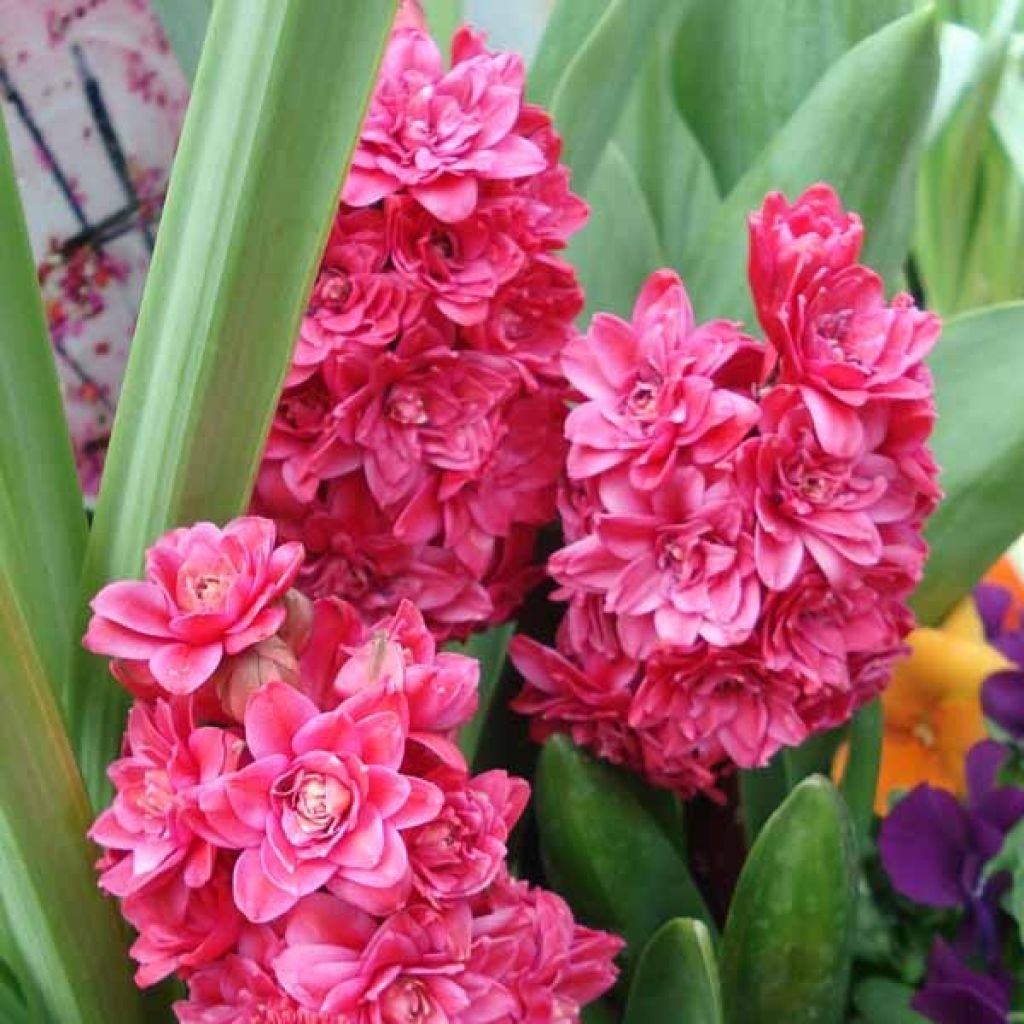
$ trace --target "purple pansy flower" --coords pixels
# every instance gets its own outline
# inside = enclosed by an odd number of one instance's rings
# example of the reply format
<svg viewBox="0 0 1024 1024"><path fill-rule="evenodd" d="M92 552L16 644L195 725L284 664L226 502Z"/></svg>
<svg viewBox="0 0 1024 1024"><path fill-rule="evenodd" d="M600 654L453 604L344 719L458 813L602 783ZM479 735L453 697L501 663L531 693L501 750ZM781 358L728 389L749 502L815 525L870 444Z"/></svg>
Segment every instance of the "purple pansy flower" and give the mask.
<svg viewBox="0 0 1024 1024"><path fill-rule="evenodd" d="M915 996L911 1004L912 1008L936 1024L1005 1024L1010 1006L1010 978L1002 971L981 973L966 966L950 946L941 939L936 939L931 951L926 984Z"/></svg>

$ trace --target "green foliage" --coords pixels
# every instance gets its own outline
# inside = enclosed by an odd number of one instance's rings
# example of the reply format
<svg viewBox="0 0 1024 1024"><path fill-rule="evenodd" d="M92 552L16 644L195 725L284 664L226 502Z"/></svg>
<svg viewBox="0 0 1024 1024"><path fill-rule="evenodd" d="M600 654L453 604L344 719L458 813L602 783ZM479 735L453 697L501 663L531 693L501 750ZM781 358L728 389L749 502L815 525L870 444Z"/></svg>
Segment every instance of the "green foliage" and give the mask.
<svg viewBox="0 0 1024 1024"><path fill-rule="evenodd" d="M884 721L881 703L877 699L862 707L855 715L849 728L849 753L841 784L841 791L849 809L857 833L862 841L869 835L874 816L874 804L882 749Z"/></svg>
<svg viewBox="0 0 1024 1024"><path fill-rule="evenodd" d="M248 4L220 3L214 11L178 153L123 388L83 574L84 600L110 579L136 576L145 548L168 527L203 519L223 521L245 509L311 282L370 93L395 6L370 0L331 5L252 0ZM72 702L72 724L81 766L92 798L98 801L106 790L103 770L116 750L126 703L99 659L83 656Z"/></svg>
<svg viewBox="0 0 1024 1024"><path fill-rule="evenodd" d="M616 931L627 940L626 962L632 964L651 935L672 917L693 917L713 928L713 923L680 852L678 839L668 833L662 823L671 819L671 809L652 807L671 797L647 788L635 776L592 758L562 736L547 741L540 758L534 787L542 852L549 878L586 922Z"/></svg>
<svg viewBox="0 0 1024 1024"><path fill-rule="evenodd" d="M623 1024L662 1024L666 1021L693 1024L722 1024L722 1004L717 964L711 935L701 921L678 918L665 924L653 935L640 956L629 992Z"/></svg>
<svg viewBox="0 0 1024 1024"><path fill-rule="evenodd" d="M764 826L746 862L735 891L723 937L720 962L726 1023L731 1024L839 1024L845 1009L855 915L855 847L845 805L835 788L824 778L812 777L799 785Z"/></svg>
<svg viewBox="0 0 1024 1024"><path fill-rule="evenodd" d="M860 212L869 231L864 259L890 281L901 271L908 247L910 198L936 81L937 59L933 17L927 8L892 23L860 43L832 66L727 196L702 244L702 256L689 280L700 317L725 316L752 321L752 311L746 283L746 217L771 189L780 189L792 197L819 179L831 183L847 207Z"/></svg>
<svg viewBox="0 0 1024 1024"><path fill-rule="evenodd" d="M915 991L911 986L886 978L879 977L866 979L855 986L853 992L853 1003L862 1024L924 1024L925 1019L910 1008L910 1002Z"/></svg>
<svg viewBox="0 0 1024 1024"><path fill-rule="evenodd" d="M999 872L1009 872L1011 882L1009 890L1004 894L1002 902L1004 907L1017 923L1020 940L1024 944L1024 821L1019 821L1005 836L1002 847L998 853L985 867L985 876L988 877Z"/></svg>
<svg viewBox="0 0 1024 1024"><path fill-rule="evenodd" d="M979 205L997 198L986 170L988 153L996 151L989 159L999 162L999 148L991 126L991 117L999 96L1010 49L1012 28L1021 6L1020 0L1003 0L985 38L974 43L969 30L949 25L944 31L943 77L948 83L940 94L943 100L933 127L935 134L922 165L917 188L917 230L913 250L931 307L945 314L976 305L976 291L985 281L976 281L966 272L980 238L995 226L985 212ZM1019 230L1019 220L1010 224Z"/></svg>
<svg viewBox="0 0 1024 1024"><path fill-rule="evenodd" d="M710 159L720 186L725 193L732 189L829 68L855 43L911 9L913 0L833 0L824 4L817 0L732 0L728 2L691 4L678 30L674 56L676 94L681 111Z"/></svg>
<svg viewBox="0 0 1024 1024"><path fill-rule="evenodd" d="M507 647L517 625L511 622L474 635L464 643L451 645L452 649L469 657L477 659L480 663L479 706L474 718L460 731L459 746L468 763L472 764L478 751L484 730L492 711L500 713L505 709L499 707L500 683L507 659Z"/></svg>
<svg viewBox="0 0 1024 1024"><path fill-rule="evenodd" d="M8 435L0 450L0 906L0 957L25 975L25 1018L62 1024L99 1024L113 1019L128 1024L139 1019L137 996L130 981L120 925L113 906L99 895L92 866L93 853L85 837L91 813L56 701L64 680L74 625L74 602L84 537L84 516L58 393L56 376L5 131L0 120L0 316L5 336L0 347L0 410ZM15 996L5 987L0 994L1 1019L15 1021L20 1011L6 1010Z"/></svg>
<svg viewBox="0 0 1024 1024"><path fill-rule="evenodd" d="M662 0L612 0L604 4L590 0L561 0L545 33L530 75L530 98L547 105L564 141L563 160L572 168L574 187L585 195L625 104L631 85L644 62L651 42L671 10ZM582 38L582 46L568 48Z"/></svg>
<svg viewBox="0 0 1024 1024"><path fill-rule="evenodd" d="M1024 497L1024 415L1019 397L1019 368L1024 351L1024 303L1014 303L964 314L947 322L941 340L931 359L940 414L932 440L935 457L942 469L941 481L946 496L926 527L931 553L913 603L924 624L937 625L1021 532Z"/></svg>

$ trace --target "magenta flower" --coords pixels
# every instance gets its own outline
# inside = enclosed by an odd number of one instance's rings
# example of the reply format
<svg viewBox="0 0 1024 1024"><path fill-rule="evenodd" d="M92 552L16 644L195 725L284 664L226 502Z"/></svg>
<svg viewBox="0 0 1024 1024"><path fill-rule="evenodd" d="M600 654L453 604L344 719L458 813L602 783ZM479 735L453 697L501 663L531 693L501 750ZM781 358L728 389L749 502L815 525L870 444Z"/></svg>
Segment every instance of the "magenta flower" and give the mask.
<svg viewBox="0 0 1024 1024"><path fill-rule="evenodd" d="M523 780L508 776L504 771L495 770L470 778L451 772L440 773L434 779L442 788L445 803L436 819L407 833L407 842L416 890L432 905L443 906L480 894L505 871L506 845L509 834L523 812L529 799L529 785Z"/></svg>
<svg viewBox="0 0 1024 1024"><path fill-rule="evenodd" d="M754 544L747 510L728 477L710 481L695 467L683 467L654 492L631 492L627 482L609 479L605 489L607 512L598 517L593 533L556 553L550 561L550 572L556 580L571 587L605 595L604 608L616 616L622 648L632 657L645 658L659 645L690 646L700 638L725 647L746 640L757 622L761 601L761 590L754 563Z"/></svg>
<svg viewBox="0 0 1024 1024"><path fill-rule="evenodd" d="M540 149L516 130L525 79L522 59L513 54L489 54L468 29L461 29L453 41L453 66L445 73L439 51L431 39L415 29L400 29L393 34L343 193L344 201L353 206L367 206L403 189L442 221L454 223L471 215L477 204L480 180L520 178L543 170L546 161Z"/></svg>
<svg viewBox="0 0 1024 1024"><path fill-rule="evenodd" d="M483 323L488 317L491 301L502 286L512 280L524 266L526 256L489 207L479 207L475 214L453 224L438 220L411 198L388 199L387 212L391 256L399 275L420 292L429 295L441 313L460 326L468 327Z"/></svg>
<svg viewBox="0 0 1024 1024"><path fill-rule="evenodd" d="M629 712L629 724L641 730L663 727L662 743L701 753L702 744L711 744L741 768L762 767L782 746L796 746L806 738L808 730L795 708L800 691L797 680L779 673L767 673L756 650L707 647L679 650L652 659Z"/></svg>
<svg viewBox="0 0 1024 1024"><path fill-rule="evenodd" d="M140 964L134 978L140 987L148 987L175 973L185 976L227 954L237 943L244 920L239 913L232 898L230 869L221 861L208 882L199 888L188 887L181 877L172 877L162 884L127 896L122 903L122 912L127 920L140 934L131 947L131 956Z"/></svg>
<svg viewBox="0 0 1024 1024"><path fill-rule="evenodd" d="M753 506L756 516L755 549L758 570L765 585L774 590L783 590L790 586L808 560L814 561L832 585L848 585L855 572L877 564L882 554L882 542L877 526L886 492L887 468L880 458L867 456L852 460L829 455L817 438L809 412L793 394L778 390L772 396L771 432L746 442L736 455L737 486L745 501Z"/></svg>
<svg viewBox="0 0 1024 1024"><path fill-rule="evenodd" d="M147 582L115 582L105 587L91 602L93 612L83 644L95 653L146 663L156 682L172 694L192 693L211 677L225 656L236 654L276 633L286 614L280 600L297 576L304 555L301 545L292 542L275 547L275 526L266 520L251 517L234 520L221 530L208 522L166 533L146 554Z"/></svg>
<svg viewBox="0 0 1024 1024"><path fill-rule="evenodd" d="M566 436L571 443L567 470L574 479L600 474L629 461L631 481L641 489L660 487L682 457L701 465L722 461L742 440L758 420L757 404L737 390L718 385L720 376L749 390L756 385L763 355L751 356L758 347L731 323L714 322L695 329L690 303L679 278L671 271L658 271L648 279L637 300L631 325L609 314L597 314L586 337L569 342L561 359L566 378L587 399L573 409L566 422Z"/></svg>
<svg viewBox="0 0 1024 1024"><path fill-rule="evenodd" d="M435 785L401 774L408 714L401 698L360 705L346 704L322 714L310 700L286 684L270 683L250 698L245 715L245 739L254 762L205 789L198 798L204 834L217 845L243 851L234 868L234 897L241 911L253 922L269 921L290 909L301 897L327 885L352 903L378 913L402 903L411 881L407 853L399 831L430 821L440 810L442 797Z"/></svg>
<svg viewBox="0 0 1024 1024"><path fill-rule="evenodd" d="M821 183L809 188L791 205L781 193L770 193L765 199L760 210L748 217L750 238L748 276L758 318L771 343L784 353L789 349L788 343L796 334L795 318L799 318L803 307L818 291L828 274L856 264L863 239L863 225L858 215L844 210L838 196L829 185Z"/></svg>
<svg viewBox="0 0 1024 1024"><path fill-rule="evenodd" d="M191 816L200 789L238 768L242 745L234 732L211 727L195 728L187 704L157 701L149 705L137 703L129 713L125 741L125 754L107 770L116 791L112 806L101 813L90 831L90 839L110 851L100 881L102 889L125 898L174 876L193 889L207 884L214 869L215 850L193 827Z"/></svg>

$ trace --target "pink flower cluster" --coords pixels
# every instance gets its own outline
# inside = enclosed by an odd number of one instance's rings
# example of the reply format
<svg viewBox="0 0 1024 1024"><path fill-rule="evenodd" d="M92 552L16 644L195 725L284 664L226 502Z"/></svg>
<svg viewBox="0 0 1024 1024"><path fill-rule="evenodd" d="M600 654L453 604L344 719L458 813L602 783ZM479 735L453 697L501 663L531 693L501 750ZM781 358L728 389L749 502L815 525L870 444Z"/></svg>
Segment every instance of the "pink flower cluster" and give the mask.
<svg viewBox="0 0 1024 1024"><path fill-rule="evenodd" d="M121 757L109 768L116 795L90 833L103 848L101 887L120 899L123 914L139 933L131 951L144 987L175 973L188 982L189 997L175 1007L182 1024L415 1024L552 1024L579 1020L579 1008L613 984L619 939L578 926L561 898L511 878L506 863L508 837L529 799L528 783L496 769L473 777L454 742L455 732L476 710L479 665L465 656L440 651L415 606L403 601L395 612L368 627L353 606L335 598L311 603L291 589L304 553L296 543L278 545L272 522L248 517L219 530L208 523L171 532L148 551L146 583L113 582L96 596L85 643L91 650L115 657L114 672L135 694Z"/></svg>
<svg viewBox="0 0 1024 1024"><path fill-rule="evenodd" d="M863 227L827 186L817 185L792 204L774 193L750 220L749 284L767 343L748 338L733 321L696 324L683 284L671 270L653 274L638 297L631 324L609 314L595 316L588 335L565 346L561 366L580 398L565 422L570 449L559 503L566 543L548 565L568 608L553 651L524 636L513 640L512 657L527 682L516 707L531 716L538 739L561 730L613 761L629 764L660 784L691 792L713 787L718 767L764 765L777 750L841 722L883 687L912 622L905 600L920 575L925 552L920 528L940 496L927 441L935 416L930 375L922 360L939 335L940 323L902 294L887 303L879 276L858 262Z"/></svg>
<svg viewBox="0 0 1024 1024"><path fill-rule="evenodd" d="M586 221L587 206L569 190L568 170L559 163L560 142L545 111L523 103L524 67L518 55L490 52L466 27L454 37L450 71L409 7L394 30L298 340L292 366L268 441L253 508L276 521L283 535L303 543L308 554L297 584L309 597L338 596L350 601L369 619L395 610L402 598L415 602L438 637L459 636L506 617L543 572L531 563L537 529L554 518L556 484L564 459L565 384L558 361L583 301L574 270L555 254Z"/></svg>

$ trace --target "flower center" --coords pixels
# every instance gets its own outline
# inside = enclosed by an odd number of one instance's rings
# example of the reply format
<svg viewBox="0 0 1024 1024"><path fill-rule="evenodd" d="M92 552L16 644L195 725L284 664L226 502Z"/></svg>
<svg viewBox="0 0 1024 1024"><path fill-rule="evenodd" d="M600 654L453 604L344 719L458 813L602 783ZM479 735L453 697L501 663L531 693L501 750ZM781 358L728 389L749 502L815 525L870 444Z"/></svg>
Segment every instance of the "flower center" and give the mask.
<svg viewBox="0 0 1024 1024"><path fill-rule="evenodd" d="M403 425L421 425L429 422L422 397L418 390L404 386L397 386L392 388L386 401L386 410L391 419Z"/></svg>
<svg viewBox="0 0 1024 1024"><path fill-rule="evenodd" d="M652 373L650 377L639 376L628 395L625 404L625 408L629 415L638 420L648 422L656 418L658 411L658 403L662 382L659 376Z"/></svg>
<svg viewBox="0 0 1024 1024"><path fill-rule="evenodd" d="M851 310L842 310L837 312L824 314L818 318L815 327L819 339L823 342L834 359L858 367L863 365L858 354L849 343L849 329L853 314Z"/></svg>
<svg viewBox="0 0 1024 1024"><path fill-rule="evenodd" d="M141 787L135 794L134 803L137 809L146 815L156 818L163 818L174 803L174 795L167 770L154 768L145 770Z"/></svg>
<svg viewBox="0 0 1024 1024"><path fill-rule="evenodd" d="M937 738L933 728L929 722L922 719L915 724L912 729L912 734L917 741L924 747L929 750L934 749L937 743Z"/></svg>
<svg viewBox="0 0 1024 1024"><path fill-rule="evenodd" d="M435 1007L423 984L419 980L410 978L400 978L384 992L380 1001L381 1017L383 1024L417 1024L433 1019Z"/></svg>
<svg viewBox="0 0 1024 1024"><path fill-rule="evenodd" d="M325 305L342 308L352 294L352 284L348 275L334 270L329 270L325 274L317 290L317 298Z"/></svg>
<svg viewBox="0 0 1024 1024"><path fill-rule="evenodd" d="M352 803L352 796L347 787L334 777L318 772L300 770L291 782L275 787L279 795L287 798L300 830L307 835L332 833L338 830Z"/></svg>
<svg viewBox="0 0 1024 1024"><path fill-rule="evenodd" d="M431 231L429 238L429 246L444 260L450 260L454 255L455 247L449 232L436 228Z"/></svg>
<svg viewBox="0 0 1024 1024"><path fill-rule="evenodd" d="M183 566L179 577L180 583L178 597L179 603L183 609L190 612L199 611L203 612L219 610L231 588L235 578L234 568L225 560L221 559L211 564L204 562L203 566L191 565L187 562Z"/></svg>

